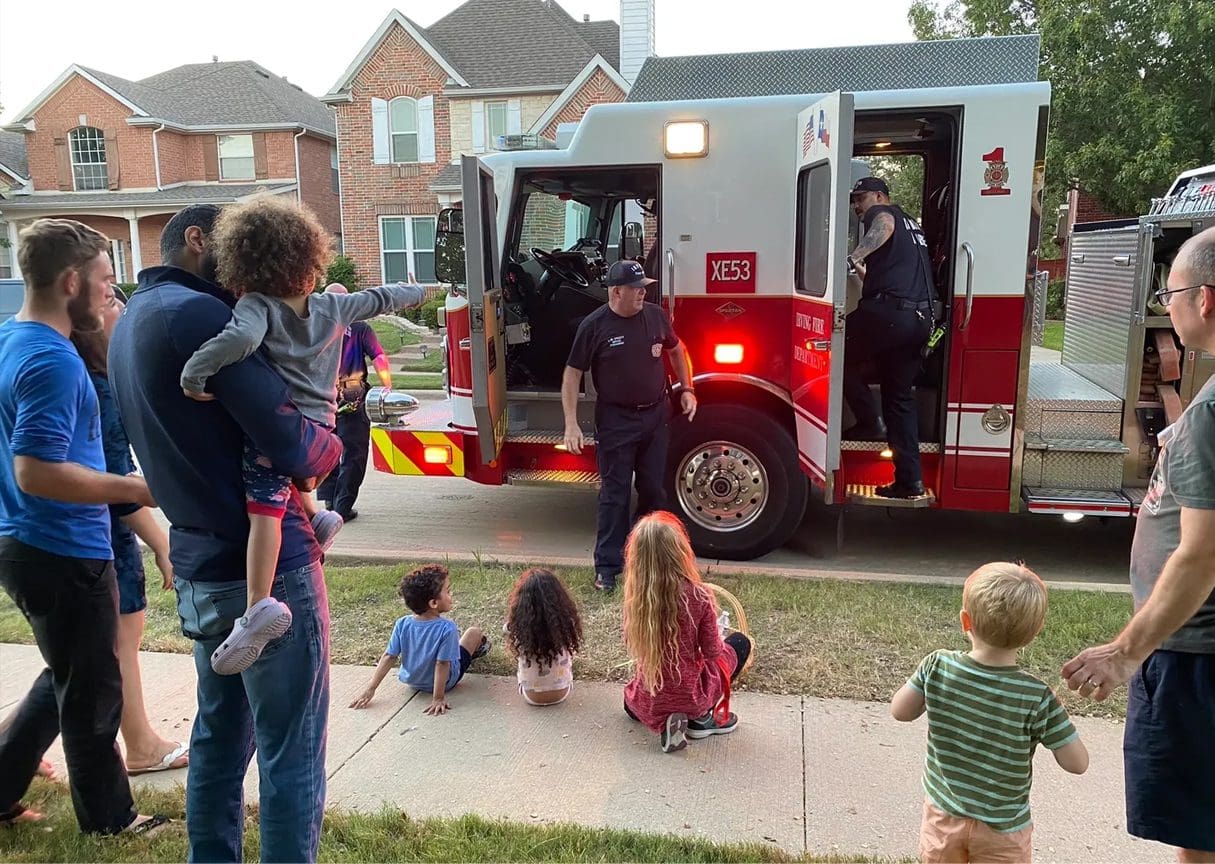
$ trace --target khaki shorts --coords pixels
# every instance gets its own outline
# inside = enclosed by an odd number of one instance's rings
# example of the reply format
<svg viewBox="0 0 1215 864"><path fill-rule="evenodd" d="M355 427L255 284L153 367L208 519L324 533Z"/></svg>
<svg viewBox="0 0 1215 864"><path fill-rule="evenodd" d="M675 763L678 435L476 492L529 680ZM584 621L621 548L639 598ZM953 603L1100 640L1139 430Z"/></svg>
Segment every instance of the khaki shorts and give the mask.
<svg viewBox="0 0 1215 864"><path fill-rule="evenodd" d="M920 842L920 860L926 864L964 864L968 862L980 862L996 864L1021 864L1032 861L1032 826L1010 833L997 832L978 820L954 816L943 812L926 800L924 804Z"/></svg>

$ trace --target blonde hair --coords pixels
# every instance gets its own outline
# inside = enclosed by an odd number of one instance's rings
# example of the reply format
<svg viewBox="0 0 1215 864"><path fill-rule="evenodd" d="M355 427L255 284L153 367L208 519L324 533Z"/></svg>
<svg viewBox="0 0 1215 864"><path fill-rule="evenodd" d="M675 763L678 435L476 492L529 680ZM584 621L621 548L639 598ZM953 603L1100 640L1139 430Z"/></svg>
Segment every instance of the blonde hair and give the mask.
<svg viewBox="0 0 1215 864"><path fill-rule="evenodd" d="M1046 585L1037 574L1021 563L993 562L981 566L967 578L963 591L962 607L969 615L974 635L983 642L997 648L1010 649L1023 647L1031 643L1043 627L1048 605Z"/></svg>
<svg viewBox="0 0 1215 864"><path fill-rule="evenodd" d="M636 671L642 685L652 696L664 687L663 670L676 663L678 650L679 614L688 614L684 585L691 583L699 588L702 582L688 536L682 523L671 513L660 511L642 517L630 532L625 549L623 612L625 642L636 665ZM710 603L714 602L710 592L700 588Z"/></svg>

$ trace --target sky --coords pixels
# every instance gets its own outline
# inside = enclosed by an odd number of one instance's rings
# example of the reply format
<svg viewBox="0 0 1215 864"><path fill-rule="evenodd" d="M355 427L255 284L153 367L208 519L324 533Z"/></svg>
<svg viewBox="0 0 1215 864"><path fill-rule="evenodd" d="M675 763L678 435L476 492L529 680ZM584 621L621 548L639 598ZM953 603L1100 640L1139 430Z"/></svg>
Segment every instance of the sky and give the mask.
<svg viewBox="0 0 1215 864"><path fill-rule="evenodd" d="M303 14L308 0L203 0L197 3L167 3L162 0L114 0L101 4L79 0L0 0L0 120L7 122L26 107L73 62L135 81L185 63L208 62L215 56L224 61L253 60L319 97L330 89L393 7L392 0L343 0L333 3L313 1L317 13ZM667 56L912 41L906 15L910 0L866 0L862 3L833 0L656 0L656 54ZM399 0L394 6L417 23L427 27L459 5L462 0ZM593 20L619 19L619 0L558 0L576 20L588 13Z"/></svg>

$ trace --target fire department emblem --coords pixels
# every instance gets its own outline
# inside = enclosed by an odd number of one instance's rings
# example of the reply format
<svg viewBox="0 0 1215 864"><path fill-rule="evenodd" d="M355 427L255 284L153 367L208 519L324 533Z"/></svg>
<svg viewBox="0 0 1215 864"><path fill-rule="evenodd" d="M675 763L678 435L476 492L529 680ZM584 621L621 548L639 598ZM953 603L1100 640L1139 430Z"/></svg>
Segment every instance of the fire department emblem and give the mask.
<svg viewBox="0 0 1215 864"><path fill-rule="evenodd" d="M745 312L745 309L732 302L728 302L716 308L715 311L728 321L737 317Z"/></svg>
<svg viewBox="0 0 1215 864"><path fill-rule="evenodd" d="M981 158L987 165L984 174L984 181L987 187L979 191L982 196L1003 196L1011 194L1011 190L1005 187L1009 180L1009 170L1007 164L1004 160L1004 147L998 147Z"/></svg>

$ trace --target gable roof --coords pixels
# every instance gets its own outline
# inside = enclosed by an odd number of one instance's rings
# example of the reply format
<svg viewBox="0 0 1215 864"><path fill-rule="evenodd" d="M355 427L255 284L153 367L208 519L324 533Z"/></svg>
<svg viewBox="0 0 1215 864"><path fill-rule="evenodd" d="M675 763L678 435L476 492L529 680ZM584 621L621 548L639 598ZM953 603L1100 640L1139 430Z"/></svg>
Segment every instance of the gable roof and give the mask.
<svg viewBox="0 0 1215 864"><path fill-rule="evenodd" d="M138 81L131 81L109 73L74 65L16 119L14 126L29 121L43 103L73 74L80 74L131 108L137 124L157 125L162 122L182 128L272 125L301 125L330 136L336 136L336 126L331 111L321 102L284 78L274 75L253 61L231 61L183 65Z"/></svg>
<svg viewBox="0 0 1215 864"><path fill-rule="evenodd" d="M26 142L24 133L5 131L0 131L0 169L20 180L24 181L29 179L28 166L26 151Z"/></svg>
<svg viewBox="0 0 1215 864"><path fill-rule="evenodd" d="M598 54L615 69L619 66L619 25L613 21L576 21L553 0L469 0L425 29L394 9L325 97L325 101L340 101L348 94L351 83L394 25L399 25L446 70L457 88L563 88Z"/></svg>
<svg viewBox="0 0 1215 864"><path fill-rule="evenodd" d="M944 40L893 44L678 57L648 57L627 97L632 102L829 93L836 90L863 91L1031 82L1039 79L1039 39L1038 35Z"/></svg>

